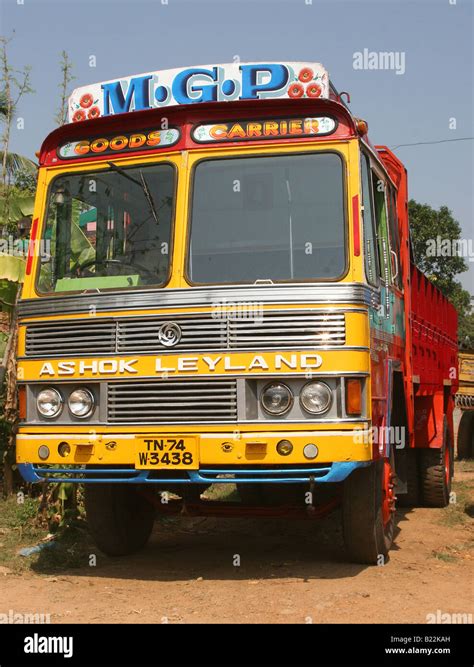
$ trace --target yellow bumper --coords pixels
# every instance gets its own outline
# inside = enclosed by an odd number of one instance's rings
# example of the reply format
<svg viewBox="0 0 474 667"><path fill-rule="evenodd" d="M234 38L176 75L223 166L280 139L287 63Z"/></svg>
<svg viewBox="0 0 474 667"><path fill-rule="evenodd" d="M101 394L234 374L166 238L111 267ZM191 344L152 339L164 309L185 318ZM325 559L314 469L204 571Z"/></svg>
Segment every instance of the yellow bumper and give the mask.
<svg viewBox="0 0 474 667"><path fill-rule="evenodd" d="M110 466L116 464L134 464L138 438L150 435L162 437L195 436L198 444L199 463L203 465L247 465L252 464L285 465L355 461L369 461L372 457L372 449L369 439L368 424L349 425L344 423L344 429L330 430L241 431L237 433L230 431L195 433L187 429L180 431L168 431L137 429L134 433L94 432L59 432L49 433L20 430L17 436L17 463L60 464L64 465L83 464ZM276 445L282 439L290 440L294 446L291 454L284 456L277 454ZM310 442L318 447L318 456L310 461L303 455L303 447ZM65 457L59 455L57 446L66 441L70 447L70 453ZM46 460L39 459L38 448L45 444L51 452Z"/></svg>

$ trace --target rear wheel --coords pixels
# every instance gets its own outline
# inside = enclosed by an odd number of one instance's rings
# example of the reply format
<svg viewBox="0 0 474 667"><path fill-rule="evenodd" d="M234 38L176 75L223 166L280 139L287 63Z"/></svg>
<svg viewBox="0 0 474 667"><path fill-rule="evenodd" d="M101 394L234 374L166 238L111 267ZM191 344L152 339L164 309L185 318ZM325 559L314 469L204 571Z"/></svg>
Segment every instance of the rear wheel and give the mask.
<svg viewBox="0 0 474 667"><path fill-rule="evenodd" d="M371 564L380 564L386 562L393 540L395 523L394 466L394 460L392 451L390 459L379 460L364 468L360 468L353 472L344 484L342 512L344 544L351 560L358 563Z"/></svg>
<svg viewBox="0 0 474 667"><path fill-rule="evenodd" d="M457 454L459 459L465 459L474 458L474 411L464 411L459 424L457 440Z"/></svg>
<svg viewBox="0 0 474 667"><path fill-rule="evenodd" d="M421 482L423 502L426 506L435 507L445 507L449 502L449 498L451 490L451 482L453 470L453 454L446 417L445 417L443 431L443 444L441 448L433 449L424 449L420 450L420 462Z"/></svg>
<svg viewBox="0 0 474 667"><path fill-rule="evenodd" d="M130 554L142 548L147 542L152 531L155 515L155 509L151 502L141 494L136 486L127 484L85 484L85 505L89 530L99 549L109 556L120 556Z"/></svg>

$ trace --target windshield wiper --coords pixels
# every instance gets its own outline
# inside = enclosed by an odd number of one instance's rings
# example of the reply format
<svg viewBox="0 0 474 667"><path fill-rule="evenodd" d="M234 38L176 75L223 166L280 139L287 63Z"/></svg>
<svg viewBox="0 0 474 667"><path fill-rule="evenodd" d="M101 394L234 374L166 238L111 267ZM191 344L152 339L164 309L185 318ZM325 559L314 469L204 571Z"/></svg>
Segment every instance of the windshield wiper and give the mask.
<svg viewBox="0 0 474 667"><path fill-rule="evenodd" d="M158 218L153 198L149 189L149 187L141 169L140 170L140 175L142 183L142 187L153 215L155 221L158 226L159 223Z"/></svg>
<svg viewBox="0 0 474 667"><path fill-rule="evenodd" d="M144 193L151 211L154 219L157 225L159 224L158 216L156 210L153 198L149 189L149 187L141 169L139 171L141 179L140 181L131 176L123 169L114 163L112 162L108 162L108 165L115 171L134 183L140 186Z"/></svg>

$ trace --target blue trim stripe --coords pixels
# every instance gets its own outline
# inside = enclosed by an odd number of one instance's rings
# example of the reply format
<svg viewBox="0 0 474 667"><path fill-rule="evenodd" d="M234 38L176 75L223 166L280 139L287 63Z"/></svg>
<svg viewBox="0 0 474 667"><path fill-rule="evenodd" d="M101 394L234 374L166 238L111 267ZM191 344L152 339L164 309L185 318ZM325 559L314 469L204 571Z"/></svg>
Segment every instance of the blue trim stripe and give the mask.
<svg viewBox="0 0 474 667"><path fill-rule="evenodd" d="M68 468L47 468L33 464L19 464L18 468L24 480L30 483L38 483L46 480L50 482L95 483L114 483L157 484L164 485L171 484L252 483L258 482L265 483L294 483L309 482L313 478L315 483L341 482L349 476L355 469L370 465L370 461L366 462L351 461L349 462L335 462L326 467L310 468L303 468L293 467L274 470L266 469L205 469L185 471L186 476L177 478L165 477L160 479L153 475L156 471L146 470L137 470L133 468L104 468L100 469ZM233 475L233 477L217 478L217 475ZM82 475L78 478L70 478L69 474Z"/></svg>

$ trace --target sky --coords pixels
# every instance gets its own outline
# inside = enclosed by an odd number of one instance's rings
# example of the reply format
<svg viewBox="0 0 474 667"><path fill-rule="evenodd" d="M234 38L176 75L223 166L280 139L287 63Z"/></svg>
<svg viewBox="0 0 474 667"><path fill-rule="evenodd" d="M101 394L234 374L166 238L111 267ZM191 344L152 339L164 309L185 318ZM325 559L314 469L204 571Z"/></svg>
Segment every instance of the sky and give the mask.
<svg viewBox="0 0 474 667"><path fill-rule="evenodd" d="M47 134L55 127L54 117L59 104L60 52L66 50L74 66L72 88L133 74L183 66L230 62L237 57L242 61L319 61L326 67L337 90L350 92L352 113L367 120L372 142L393 148L408 169L409 196L436 209L444 204L452 210L472 248L468 271L459 277L465 288L474 294L474 141L451 141L474 136L473 35L474 0L0 0L0 34L12 38L8 48L11 65L18 69L31 64L34 93L24 97L16 114L24 120L24 129L13 128L10 150L33 158ZM370 52L394 52L405 66L394 70L355 69L356 55L366 49ZM95 56L96 67L90 67L91 56Z"/></svg>

